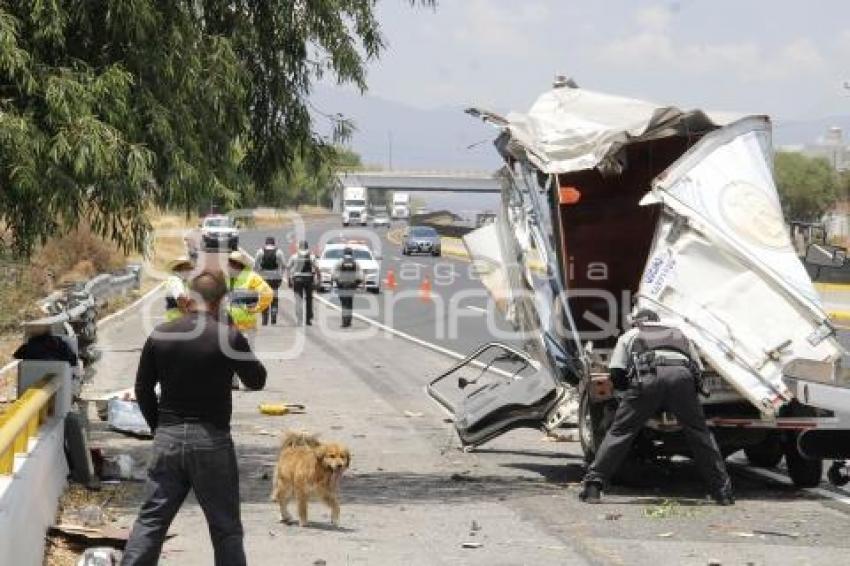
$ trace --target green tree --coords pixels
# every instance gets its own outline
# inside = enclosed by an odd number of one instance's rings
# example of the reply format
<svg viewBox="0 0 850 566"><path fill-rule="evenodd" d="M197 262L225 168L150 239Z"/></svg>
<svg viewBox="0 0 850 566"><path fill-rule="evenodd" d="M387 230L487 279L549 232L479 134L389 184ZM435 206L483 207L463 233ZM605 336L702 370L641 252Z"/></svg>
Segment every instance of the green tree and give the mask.
<svg viewBox="0 0 850 566"><path fill-rule="evenodd" d="M774 174L786 220L816 221L835 204L839 196L839 182L838 175L826 159L808 157L799 153L789 152L777 152L774 163Z"/></svg>
<svg viewBox="0 0 850 566"><path fill-rule="evenodd" d="M358 154L344 147L328 145L320 151L297 155L289 171L281 171L273 181L271 189L271 197L265 197L265 202L279 206L291 205L298 206L305 204L330 205L332 192L336 182L336 174L341 171L362 168L362 163Z"/></svg>
<svg viewBox="0 0 850 566"><path fill-rule="evenodd" d="M326 157L333 142L349 133L352 125L340 114L322 115L332 123L332 136L317 135L308 101L313 83L322 77L366 89L366 63L386 48L374 11L376 0L7 0L0 3L0 235L17 255L29 255L35 244L86 219L96 231L127 247L141 248L148 229L146 212L151 206L192 208L199 203L214 201L243 206L246 197L272 198L275 181L290 173L298 157L314 163ZM433 6L435 0L403 0L409 3Z"/></svg>

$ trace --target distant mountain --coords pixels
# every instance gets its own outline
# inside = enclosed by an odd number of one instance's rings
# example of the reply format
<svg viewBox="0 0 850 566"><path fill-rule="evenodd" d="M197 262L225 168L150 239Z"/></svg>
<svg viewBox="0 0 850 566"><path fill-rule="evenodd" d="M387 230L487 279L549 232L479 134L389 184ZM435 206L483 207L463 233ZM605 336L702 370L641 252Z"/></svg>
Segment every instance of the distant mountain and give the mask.
<svg viewBox="0 0 850 566"><path fill-rule="evenodd" d="M817 119L784 121L776 120L773 126L773 138L775 146L813 144L819 141L830 127L837 126L843 129L845 143L850 143L850 115L837 115Z"/></svg>
<svg viewBox="0 0 850 566"><path fill-rule="evenodd" d="M492 144L497 130L465 114L462 107L443 107L427 110L384 99L367 94L362 96L348 90L319 85L310 101L319 110L326 113L341 113L354 120L357 129L350 142L351 148L359 153L365 163L387 168L389 164L390 138L392 147L392 166L396 169L487 170L500 167L500 160ZM831 126L840 126L844 131L844 140L850 144L850 115L839 115L807 120L790 120L774 119L774 146L815 144Z"/></svg>
<svg viewBox="0 0 850 566"><path fill-rule="evenodd" d="M320 111L326 113L340 113L354 120L357 129L349 144L352 149L360 154L365 164L378 165L387 169L390 158L390 144L392 148L392 168L397 169L481 170L497 169L501 162L492 144L497 134L496 130L465 114L462 108L445 107L425 110L368 95L361 96L350 91L320 86L311 97L312 104ZM317 125L322 126L319 118Z"/></svg>

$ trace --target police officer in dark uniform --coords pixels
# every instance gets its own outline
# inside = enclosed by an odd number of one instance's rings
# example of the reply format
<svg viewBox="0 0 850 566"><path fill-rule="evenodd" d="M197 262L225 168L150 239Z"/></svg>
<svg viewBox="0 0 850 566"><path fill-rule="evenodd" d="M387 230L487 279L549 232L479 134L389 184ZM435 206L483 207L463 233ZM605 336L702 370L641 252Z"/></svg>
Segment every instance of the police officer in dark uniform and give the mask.
<svg viewBox="0 0 850 566"><path fill-rule="evenodd" d="M272 326L276 324L277 320L279 300L279 290L281 286L283 277L283 273L286 263L283 253L277 246L274 237L269 236L265 240L265 245L258 250L256 254L254 266L254 271L260 275L274 292L274 295L270 307L262 312L262 326L268 325L270 318Z"/></svg>
<svg viewBox="0 0 850 566"><path fill-rule="evenodd" d="M351 327L354 294L356 290L363 282L363 275L353 256L353 249L347 246L343 251L343 258L335 268L333 276L336 285L342 311L341 327Z"/></svg>
<svg viewBox="0 0 850 566"><path fill-rule="evenodd" d="M308 241L300 241L297 253L291 257L287 268L295 296L296 312L296 318L299 324L303 321L308 326L312 325L313 311L313 292L315 279L318 275L318 265L315 256L310 252Z"/></svg>
<svg viewBox="0 0 850 566"><path fill-rule="evenodd" d="M693 343L677 328L660 324L658 315L653 311L643 308L633 318L635 326L620 337L612 353L609 371L616 388L627 390L618 407L613 422L584 478L580 499L589 503L598 503L603 489L629 453L634 439L649 418L661 408L673 413L682 427L696 463L710 490L713 499L720 505L732 505L734 501L731 484L722 456L708 427L698 396L701 363Z"/></svg>

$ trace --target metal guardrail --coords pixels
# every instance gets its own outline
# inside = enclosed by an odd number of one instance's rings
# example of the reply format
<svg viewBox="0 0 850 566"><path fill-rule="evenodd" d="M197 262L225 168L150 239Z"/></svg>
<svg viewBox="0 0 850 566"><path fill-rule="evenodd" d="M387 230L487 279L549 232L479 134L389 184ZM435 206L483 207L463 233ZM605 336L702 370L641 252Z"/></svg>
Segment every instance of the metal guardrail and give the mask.
<svg viewBox="0 0 850 566"><path fill-rule="evenodd" d="M61 384L59 377L54 374L47 374L29 389L4 412L0 416L0 476L13 474L15 454L24 454L28 452L30 439L36 436L40 427L54 411L54 404L57 392Z"/></svg>
<svg viewBox="0 0 850 566"><path fill-rule="evenodd" d="M129 290L140 288L141 272L141 266L130 266L125 273L115 274L100 274L83 284L79 284L64 291L55 292L41 301L41 307L48 316L40 319L24 322L23 326L50 326L69 322L73 322L86 317L86 313L94 307L100 307L107 303L110 298L126 295Z"/></svg>
<svg viewBox="0 0 850 566"><path fill-rule="evenodd" d="M22 322L24 329L49 328L51 333L58 334L75 335L77 339L78 355L86 366L98 358L98 353L92 348L97 338L97 308L103 306L112 298L125 295L131 290L140 288L141 278L141 266L133 265L118 274L101 274L84 283L77 284L67 289L55 292L38 303L46 316L38 319ZM9 364L2 373L14 371L17 365Z"/></svg>

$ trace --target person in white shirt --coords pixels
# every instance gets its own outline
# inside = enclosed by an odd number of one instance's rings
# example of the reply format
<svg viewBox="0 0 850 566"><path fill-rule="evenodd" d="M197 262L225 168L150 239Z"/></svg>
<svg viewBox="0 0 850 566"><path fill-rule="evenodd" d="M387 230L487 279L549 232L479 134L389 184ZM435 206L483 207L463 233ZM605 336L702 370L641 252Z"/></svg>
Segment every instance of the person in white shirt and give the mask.
<svg viewBox="0 0 850 566"><path fill-rule="evenodd" d="M166 310L165 317L168 322L176 320L184 315L189 301L189 294L187 283L190 275L193 271L195 266L191 259L184 255L169 262L168 267L171 274L167 279L164 285L166 294Z"/></svg>

